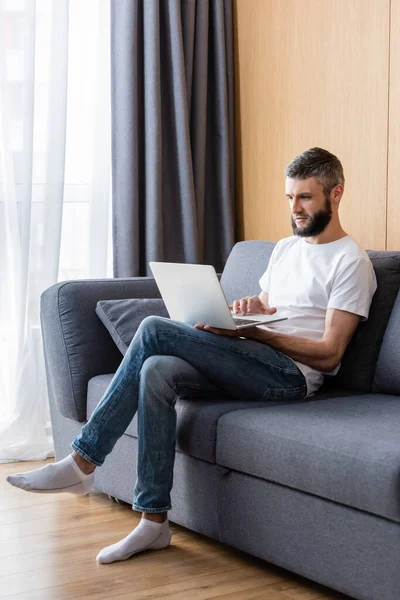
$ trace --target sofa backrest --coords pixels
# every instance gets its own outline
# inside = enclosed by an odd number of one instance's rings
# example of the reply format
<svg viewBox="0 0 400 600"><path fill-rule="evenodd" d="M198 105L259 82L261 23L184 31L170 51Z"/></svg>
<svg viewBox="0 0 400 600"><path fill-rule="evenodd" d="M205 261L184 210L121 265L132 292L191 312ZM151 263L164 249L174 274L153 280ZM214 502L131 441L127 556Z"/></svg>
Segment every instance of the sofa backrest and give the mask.
<svg viewBox="0 0 400 600"><path fill-rule="evenodd" d="M326 378L325 389L334 388L343 388L361 391L371 391L378 357L384 335L394 303L400 287L400 252L382 251L368 251L371 260L377 277L378 287L373 299L368 320L360 323L344 355L341 368L336 376L332 378ZM260 294L260 287L258 281L266 269L275 243L262 241L248 241L236 243L229 257L221 278L221 284L229 303L244 296ZM380 374L385 363L386 353L380 359L381 365ZM392 328L395 332L397 321L394 317ZM396 331L400 331L400 306L399 309L399 324ZM383 385L378 373L379 386Z"/></svg>
<svg viewBox="0 0 400 600"><path fill-rule="evenodd" d="M400 252L384 251L372 251L367 251L373 265L377 280L377 288L372 301L368 320L359 324L353 337L345 352L340 370L336 376L325 380L325 387L342 388L368 392L372 389L375 370L382 342L392 309L400 287Z"/></svg>
<svg viewBox="0 0 400 600"><path fill-rule="evenodd" d="M373 390L378 392L392 394L400 394L400 371L399 367L400 363L400 293L399 293L391 313L390 318L385 333L378 358L373 385Z"/></svg>
<svg viewBox="0 0 400 600"><path fill-rule="evenodd" d="M222 274L220 282L228 302L231 303L235 300L250 295L258 295L260 292L259 280L267 268L275 243L264 241L253 240L251 241L239 242L235 244L228 258Z"/></svg>

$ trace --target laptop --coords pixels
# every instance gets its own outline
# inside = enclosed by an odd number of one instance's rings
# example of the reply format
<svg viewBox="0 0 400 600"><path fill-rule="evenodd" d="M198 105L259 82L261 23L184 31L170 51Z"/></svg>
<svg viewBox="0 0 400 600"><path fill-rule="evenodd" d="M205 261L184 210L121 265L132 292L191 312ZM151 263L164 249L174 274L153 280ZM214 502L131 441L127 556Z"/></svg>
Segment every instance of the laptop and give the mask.
<svg viewBox="0 0 400 600"><path fill-rule="evenodd" d="M156 262L150 261L149 265L171 319L184 322L193 325L197 323L223 329L233 330L253 327L257 325L268 324L284 320L288 318L275 315L256 314L237 317L232 312L226 299L215 270L213 266L209 265Z"/></svg>

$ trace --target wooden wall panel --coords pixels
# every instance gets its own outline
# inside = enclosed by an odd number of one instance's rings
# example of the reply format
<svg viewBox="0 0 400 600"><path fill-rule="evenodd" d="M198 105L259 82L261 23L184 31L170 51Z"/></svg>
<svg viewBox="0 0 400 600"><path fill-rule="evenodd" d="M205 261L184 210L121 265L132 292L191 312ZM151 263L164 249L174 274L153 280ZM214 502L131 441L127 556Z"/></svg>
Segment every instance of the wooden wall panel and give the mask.
<svg viewBox="0 0 400 600"><path fill-rule="evenodd" d="M284 167L296 155L310 147L321 146L336 154L342 162L346 180L345 191L340 210L344 228L365 248L384 249L386 244L387 140L388 114L389 24L390 0L234 0L236 114L238 239L265 239L276 240L292 234L288 206L284 190Z"/></svg>
<svg viewBox="0 0 400 600"><path fill-rule="evenodd" d="M388 171L388 204L387 237L387 250L400 250L400 196L399 192L400 178L400 71L400 0L391 0L391 21L390 44L390 76L389 80L390 84L389 91L389 148Z"/></svg>

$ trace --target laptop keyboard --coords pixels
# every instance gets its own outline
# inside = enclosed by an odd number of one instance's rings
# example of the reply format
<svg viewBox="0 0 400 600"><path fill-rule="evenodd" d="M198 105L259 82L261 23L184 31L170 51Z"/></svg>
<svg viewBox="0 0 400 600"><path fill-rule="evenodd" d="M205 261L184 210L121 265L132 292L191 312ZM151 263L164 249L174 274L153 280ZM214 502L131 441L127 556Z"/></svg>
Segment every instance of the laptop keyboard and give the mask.
<svg viewBox="0 0 400 600"><path fill-rule="evenodd" d="M256 323L260 323L260 321L256 320L245 319L237 318L233 317L235 322L236 326L247 325L245 324Z"/></svg>

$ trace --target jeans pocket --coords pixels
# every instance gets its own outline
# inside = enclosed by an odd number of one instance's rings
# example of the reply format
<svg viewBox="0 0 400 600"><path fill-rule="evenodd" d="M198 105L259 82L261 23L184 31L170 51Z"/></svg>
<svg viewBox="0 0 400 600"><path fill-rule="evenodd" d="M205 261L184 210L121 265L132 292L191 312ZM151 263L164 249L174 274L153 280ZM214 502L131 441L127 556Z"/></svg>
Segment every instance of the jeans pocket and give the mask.
<svg viewBox="0 0 400 600"><path fill-rule="evenodd" d="M293 388L267 388L262 398L262 401L299 401L299 402L304 400L307 394L307 386L308 385L304 384L300 386Z"/></svg>

